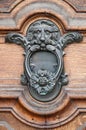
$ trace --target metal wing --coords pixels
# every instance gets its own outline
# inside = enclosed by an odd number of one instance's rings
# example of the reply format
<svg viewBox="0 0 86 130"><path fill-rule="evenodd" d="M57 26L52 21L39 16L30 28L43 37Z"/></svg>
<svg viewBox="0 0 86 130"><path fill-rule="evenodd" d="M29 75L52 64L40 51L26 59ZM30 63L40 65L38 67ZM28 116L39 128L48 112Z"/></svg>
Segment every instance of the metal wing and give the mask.
<svg viewBox="0 0 86 130"><path fill-rule="evenodd" d="M5 41L11 43L17 43L15 44L20 45L24 48L28 45L28 42L26 38L20 34L16 33L10 33L6 36Z"/></svg>
<svg viewBox="0 0 86 130"><path fill-rule="evenodd" d="M67 45L72 43L75 42L81 42L83 37L80 33L76 32L71 32L66 34L65 34L60 38L59 43L62 49L64 49Z"/></svg>

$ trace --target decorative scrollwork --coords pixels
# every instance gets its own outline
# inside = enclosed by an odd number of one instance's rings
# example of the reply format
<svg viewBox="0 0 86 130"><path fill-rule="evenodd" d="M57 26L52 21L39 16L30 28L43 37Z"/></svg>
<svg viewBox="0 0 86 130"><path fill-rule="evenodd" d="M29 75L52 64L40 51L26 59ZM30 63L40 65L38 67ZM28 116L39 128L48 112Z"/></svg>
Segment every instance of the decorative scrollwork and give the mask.
<svg viewBox="0 0 86 130"><path fill-rule="evenodd" d="M26 36L22 36L21 34L15 33L8 34L6 37L6 42L15 43L22 46L25 50L24 72L24 73L21 77L21 83L24 85L28 85L28 87L32 96L36 99L40 101L48 101L48 97L50 101L58 95L60 91L62 86L67 84L68 82L68 78L67 73L66 75L64 71L63 58L64 54L63 49L69 44L73 42L79 42L82 40L82 36L80 33L76 32L72 32L65 34L62 37L59 28L52 22L48 20L38 20L31 24L27 31ZM51 96L52 94L52 93L56 96Z"/></svg>
<svg viewBox="0 0 86 130"><path fill-rule="evenodd" d="M46 70L38 70L37 74L31 76L30 83L33 88L35 88L40 95L45 95L50 91L52 90L54 85L55 85L55 81L53 79L53 75L54 77L53 73L51 73Z"/></svg>

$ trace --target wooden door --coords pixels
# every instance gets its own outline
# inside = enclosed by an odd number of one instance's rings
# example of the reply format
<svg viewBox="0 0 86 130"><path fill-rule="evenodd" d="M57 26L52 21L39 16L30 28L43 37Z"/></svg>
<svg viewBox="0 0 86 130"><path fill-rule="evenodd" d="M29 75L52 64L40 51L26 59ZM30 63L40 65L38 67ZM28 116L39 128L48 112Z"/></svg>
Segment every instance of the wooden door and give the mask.
<svg viewBox="0 0 86 130"><path fill-rule="evenodd" d="M46 130L86 130L86 41L86 0L0 0L0 130L41 130L39 129ZM33 22L37 20L43 19L49 20L56 24L59 28L62 35L71 32L78 32L83 35L83 39L80 43L76 43L69 45L65 48L64 64L65 72L68 74L69 82L67 85L63 86L59 94L56 98L51 101L48 101L47 103L36 100L30 95L28 89L27 85L22 85L20 81L20 77L24 70L24 64L23 66L24 59L24 55L23 57L24 50L22 47L15 44L10 44L5 41L6 34L13 32L21 34L25 36L28 28Z"/></svg>

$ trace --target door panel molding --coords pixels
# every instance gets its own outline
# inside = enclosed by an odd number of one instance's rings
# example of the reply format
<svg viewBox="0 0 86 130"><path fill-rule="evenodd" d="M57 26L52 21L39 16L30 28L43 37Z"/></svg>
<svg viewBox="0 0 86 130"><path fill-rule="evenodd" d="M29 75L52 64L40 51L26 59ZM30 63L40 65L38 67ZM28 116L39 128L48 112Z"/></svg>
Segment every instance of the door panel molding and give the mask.
<svg viewBox="0 0 86 130"><path fill-rule="evenodd" d="M12 5L10 6L7 11L6 9L2 12L0 12L0 46L1 44L0 53L1 60L0 65L0 112L4 112L8 113L9 112L21 122L25 124L25 125L32 126L38 128L50 128L61 127L63 125L68 125L66 124L73 120L79 120L75 118L77 118L80 113L86 113L86 58L86 14L84 9L78 10L75 5L71 5L71 3L65 2L68 0L16 0L16 4L12 2L7 5ZM84 37L84 42L77 44L76 41L74 45L70 45L64 50L67 54L64 58L64 63L65 71L68 73L69 77L69 83L67 86L63 86L60 95L53 100L49 102L44 103L42 102L38 102L37 100L33 99L31 95L29 94L27 86L24 86L20 84L20 75L22 74L23 70L23 63L24 59L22 55L24 53L23 49L19 46L11 44L9 46L5 41L5 36L10 32L15 32L25 36L26 33L28 28L33 22L37 20L41 20L42 19L50 20L53 22L58 26L61 32L61 35L74 31L79 31ZM6 0L9 1L10 3L10 0ZM3 5L2 8L3 10Z"/></svg>
<svg viewBox="0 0 86 130"><path fill-rule="evenodd" d="M86 15L85 13L81 14L83 13L78 13L74 11L72 7L67 4L66 2L58 0L58 1L53 0L52 2L52 0L48 1L45 1L45 0L40 2L39 0L33 0L35 1L29 0L31 1L24 1L22 2L13 9L11 13L2 13L0 16L0 18L4 18L0 20L0 30L4 30L4 31L9 29L10 31L15 30L20 31L22 26L27 19L30 21L34 17L38 17L42 14L47 17L52 18L52 17L58 20L60 20L64 26L65 30L83 30L83 32L86 28L86 24L85 19ZM82 18L81 19L81 20L78 19ZM40 3L42 2L42 4ZM47 2L47 4L45 3Z"/></svg>

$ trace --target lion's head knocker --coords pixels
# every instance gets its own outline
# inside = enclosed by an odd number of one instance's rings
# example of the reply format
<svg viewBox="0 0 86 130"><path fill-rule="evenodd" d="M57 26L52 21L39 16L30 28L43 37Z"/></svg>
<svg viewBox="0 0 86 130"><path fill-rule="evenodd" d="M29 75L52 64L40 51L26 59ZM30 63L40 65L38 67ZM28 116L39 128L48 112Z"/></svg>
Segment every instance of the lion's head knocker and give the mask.
<svg viewBox="0 0 86 130"><path fill-rule="evenodd" d="M61 35L60 32L59 28L53 23L49 21L45 20L41 20L39 21L38 21L34 23L28 28L27 32L27 36L28 42L29 40L32 45L36 44L34 45L38 45L42 48L44 48L48 45L54 45L54 46L58 43L56 43L59 39Z"/></svg>
<svg viewBox="0 0 86 130"><path fill-rule="evenodd" d="M67 84L68 82L68 78L67 74L65 74L64 70L63 57L64 53L63 50L66 45L73 42L80 42L82 39L82 37L80 33L74 32L68 33L62 36L61 35L59 28L52 22L48 20L38 20L31 24L27 31L26 36L27 37L25 37L20 34L16 33L12 33L7 35L6 40L8 42L13 42L23 46L25 50L24 72L24 73L21 77L21 81L23 85L27 85L29 89L31 95L36 99L40 101L48 101L53 99L58 95L60 91L62 86Z"/></svg>

